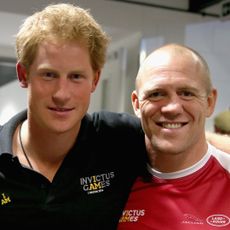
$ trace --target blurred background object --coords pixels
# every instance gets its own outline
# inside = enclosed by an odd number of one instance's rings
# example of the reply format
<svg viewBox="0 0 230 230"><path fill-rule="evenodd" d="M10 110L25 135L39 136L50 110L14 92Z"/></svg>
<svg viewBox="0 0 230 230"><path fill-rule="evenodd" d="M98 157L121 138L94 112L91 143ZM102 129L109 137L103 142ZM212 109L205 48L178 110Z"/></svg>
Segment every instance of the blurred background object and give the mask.
<svg viewBox="0 0 230 230"><path fill-rule="evenodd" d="M214 118L214 131L217 133L230 135L230 109L225 111L224 111L217 114Z"/></svg>

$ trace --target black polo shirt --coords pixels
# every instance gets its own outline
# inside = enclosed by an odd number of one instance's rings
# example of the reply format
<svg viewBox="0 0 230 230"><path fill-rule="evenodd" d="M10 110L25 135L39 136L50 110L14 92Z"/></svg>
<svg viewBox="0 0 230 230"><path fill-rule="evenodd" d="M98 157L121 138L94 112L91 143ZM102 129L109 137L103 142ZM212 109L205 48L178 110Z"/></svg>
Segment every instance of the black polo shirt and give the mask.
<svg viewBox="0 0 230 230"><path fill-rule="evenodd" d="M103 229L110 230L115 229L123 208L132 184L137 176L144 167L145 157L145 148L143 134L139 120L133 116L126 114L120 114L108 112L101 112L91 115L87 114L83 119L78 137L74 145L65 158L51 183L42 175L28 168L24 167L19 163L18 158L12 155L12 137L16 127L22 121L26 119L26 111L23 111L11 119L4 126L0 127L0 197L1 201L0 210L0 228L4 226L15 226L31 229L31 227L66 227L70 226L74 229L98 230Z"/></svg>

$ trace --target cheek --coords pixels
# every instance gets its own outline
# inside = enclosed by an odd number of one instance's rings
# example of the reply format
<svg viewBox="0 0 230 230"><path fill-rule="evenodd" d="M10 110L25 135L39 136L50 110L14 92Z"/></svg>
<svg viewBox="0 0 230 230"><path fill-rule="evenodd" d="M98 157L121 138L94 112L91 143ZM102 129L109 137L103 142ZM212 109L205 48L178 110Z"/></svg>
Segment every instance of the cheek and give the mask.
<svg viewBox="0 0 230 230"><path fill-rule="evenodd" d="M70 95L75 98L78 99L76 98L83 100L88 100L91 95L92 91L92 89L91 85L85 85L84 87L80 86L82 87L72 87L70 90Z"/></svg>
<svg viewBox="0 0 230 230"><path fill-rule="evenodd" d="M142 118L148 118L153 116L157 113L156 112L160 110L160 107L158 106L154 103L148 102L150 101L146 101L142 103L141 103L140 107Z"/></svg>
<svg viewBox="0 0 230 230"><path fill-rule="evenodd" d="M208 108L206 103L189 103L184 106L184 110L195 120L199 120L198 121L203 123L205 121L207 114L207 108Z"/></svg>
<svg viewBox="0 0 230 230"><path fill-rule="evenodd" d="M50 91L52 91L50 87L48 87L44 84L29 84L28 88L28 92L30 99L37 100L42 99L42 98L50 96L52 92Z"/></svg>

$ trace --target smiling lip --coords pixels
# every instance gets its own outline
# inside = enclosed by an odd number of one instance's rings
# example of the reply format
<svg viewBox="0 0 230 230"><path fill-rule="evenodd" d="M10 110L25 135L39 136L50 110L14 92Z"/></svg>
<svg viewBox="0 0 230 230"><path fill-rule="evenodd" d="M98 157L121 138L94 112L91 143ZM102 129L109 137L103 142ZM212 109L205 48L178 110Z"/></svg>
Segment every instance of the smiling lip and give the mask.
<svg viewBox="0 0 230 230"><path fill-rule="evenodd" d="M49 109L53 114L55 117L63 118L67 118L69 115L72 110L73 112L73 108L64 108L50 107Z"/></svg>
<svg viewBox="0 0 230 230"><path fill-rule="evenodd" d="M164 128L171 129L177 129L182 127L188 123L186 122L172 122L174 123L170 122L156 122L157 125Z"/></svg>
<svg viewBox="0 0 230 230"><path fill-rule="evenodd" d="M58 112L67 112L72 110L72 108L49 108L50 110Z"/></svg>

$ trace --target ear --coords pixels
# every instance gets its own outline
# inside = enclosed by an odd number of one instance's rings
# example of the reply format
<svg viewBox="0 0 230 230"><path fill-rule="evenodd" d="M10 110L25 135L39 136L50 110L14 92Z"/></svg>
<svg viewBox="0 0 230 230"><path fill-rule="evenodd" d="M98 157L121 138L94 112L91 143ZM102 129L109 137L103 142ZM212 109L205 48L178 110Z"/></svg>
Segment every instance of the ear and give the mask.
<svg viewBox="0 0 230 230"><path fill-rule="evenodd" d="M141 117L140 113L139 102L138 95L136 91L137 90L134 90L131 95L131 99L133 108L135 115L139 118Z"/></svg>
<svg viewBox="0 0 230 230"><path fill-rule="evenodd" d="M16 65L17 76L21 87L23 88L27 88L28 86L26 73L26 69L19 61Z"/></svg>
<svg viewBox="0 0 230 230"><path fill-rule="evenodd" d="M101 75L101 71L95 71L94 78L92 83L92 87L91 92L94 92L96 88L99 81Z"/></svg>
<svg viewBox="0 0 230 230"><path fill-rule="evenodd" d="M207 107L207 112L206 116L209 117L212 115L215 107L217 96L217 90L213 88L207 99L207 103L208 109Z"/></svg>

